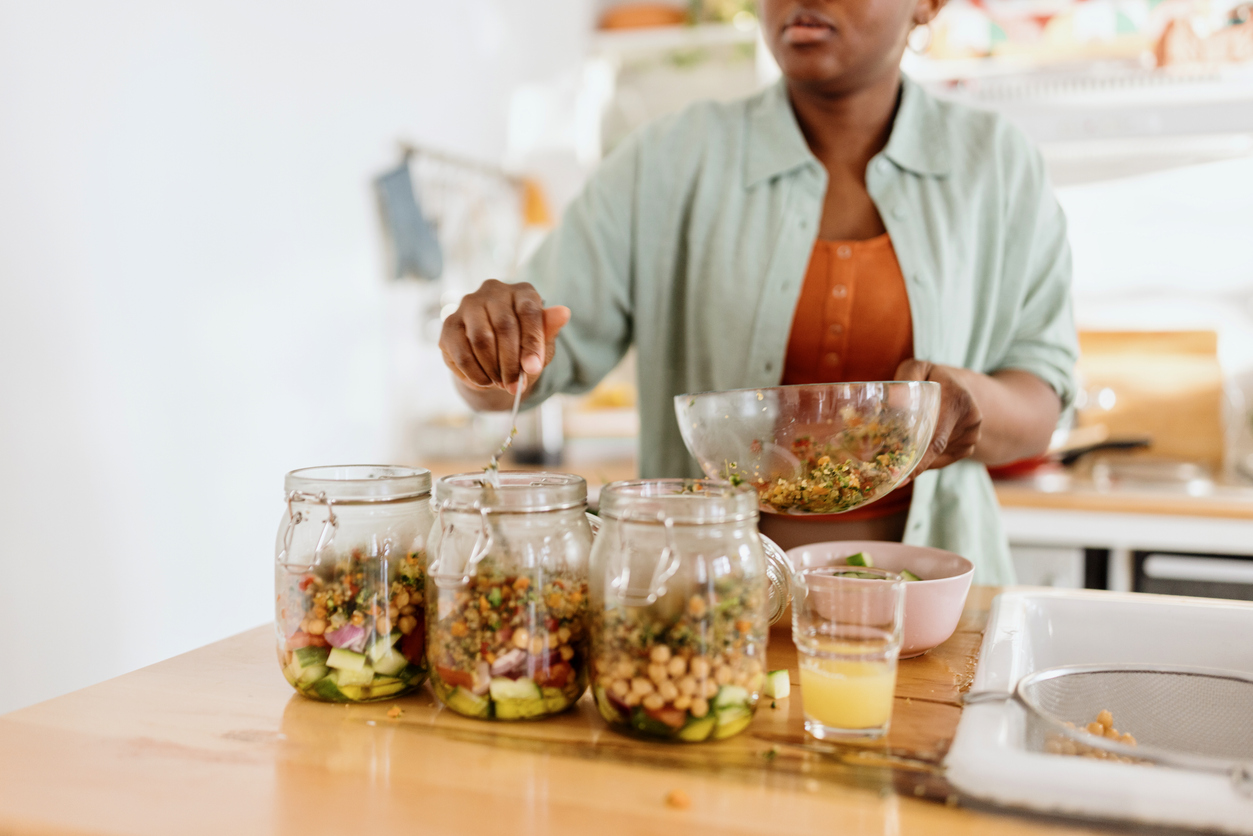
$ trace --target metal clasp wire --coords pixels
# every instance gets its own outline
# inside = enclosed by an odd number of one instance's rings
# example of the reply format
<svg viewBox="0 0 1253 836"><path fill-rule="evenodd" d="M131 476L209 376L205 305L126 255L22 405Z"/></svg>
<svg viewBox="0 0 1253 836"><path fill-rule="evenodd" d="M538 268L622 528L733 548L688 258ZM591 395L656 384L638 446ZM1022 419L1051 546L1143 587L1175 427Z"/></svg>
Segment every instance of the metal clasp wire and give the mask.
<svg viewBox="0 0 1253 836"><path fill-rule="evenodd" d="M304 512L295 510L293 506L296 501L321 503L327 507L327 517L315 547L313 563L318 563L322 552L333 542L334 533L338 525L338 519L333 508L334 503L323 491L316 494L298 491L290 491L287 495L288 520L283 536L283 546L278 561L284 564L290 551L294 536L294 527L305 520Z"/></svg>
<svg viewBox="0 0 1253 836"><path fill-rule="evenodd" d="M445 571L444 563L451 551L450 547L452 532L452 525L444 522L444 513L449 506L446 500L437 507L437 515L442 535L436 565L438 570L431 575L437 585L443 588L458 588L467 585L475 575L478 564L490 553L494 544L489 516L495 509L485 506L480 507L481 526L470 555L460 573Z"/></svg>
<svg viewBox="0 0 1253 836"><path fill-rule="evenodd" d="M611 585L626 606L639 607L652 605L666 593L666 584L677 572L682 562L675 535L673 519L658 511L657 519L664 527L665 545L659 554L650 577L646 594L631 589L631 566L625 532L626 520L619 520L618 525L619 548L615 557L616 567Z"/></svg>

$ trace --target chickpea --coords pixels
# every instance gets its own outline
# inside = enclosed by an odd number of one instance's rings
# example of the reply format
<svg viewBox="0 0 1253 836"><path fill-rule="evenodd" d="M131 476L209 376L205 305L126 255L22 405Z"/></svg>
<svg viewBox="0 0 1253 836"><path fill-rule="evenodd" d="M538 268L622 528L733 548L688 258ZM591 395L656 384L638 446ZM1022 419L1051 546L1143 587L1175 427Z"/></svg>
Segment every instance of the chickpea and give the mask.
<svg viewBox="0 0 1253 836"><path fill-rule="evenodd" d="M671 657L671 652L669 647L665 645L657 645L652 648L650 655L651 661L657 664L664 665L668 662Z"/></svg>
<svg viewBox="0 0 1253 836"><path fill-rule="evenodd" d="M760 660L754 658L749 660L747 668L749 674L751 675L763 672L763 666Z"/></svg>
<svg viewBox="0 0 1253 836"><path fill-rule="evenodd" d="M530 651L532 655L541 655L546 650L546 642L544 638L540 636L536 636L530 640Z"/></svg>
<svg viewBox="0 0 1253 836"><path fill-rule="evenodd" d="M558 634L554 632L547 635L547 648L550 650L555 650L561 643Z"/></svg>
<svg viewBox="0 0 1253 836"><path fill-rule="evenodd" d="M396 596L393 602L396 607L403 608L409 604L410 598L408 592L402 589Z"/></svg>
<svg viewBox="0 0 1253 836"><path fill-rule="evenodd" d="M402 634L407 635L413 632L417 625L417 619L412 616L404 616L400 618L398 625Z"/></svg>
<svg viewBox="0 0 1253 836"><path fill-rule="evenodd" d="M698 684L695 678L689 675L684 677L678 681L677 688L680 693L690 696L696 693L698 688Z"/></svg>
<svg viewBox="0 0 1253 836"><path fill-rule="evenodd" d="M400 615L411 615L415 614L417 609L414 605L410 604L399 609Z"/></svg>
<svg viewBox="0 0 1253 836"><path fill-rule="evenodd" d="M690 615L697 618L703 617L707 610L707 604L705 600L699 596L693 596L689 599L687 608Z"/></svg>
<svg viewBox="0 0 1253 836"><path fill-rule="evenodd" d="M666 702L658 693L650 693L642 698L642 705L647 709L655 711L664 707Z"/></svg>
<svg viewBox="0 0 1253 836"><path fill-rule="evenodd" d="M1112 728L1106 728L1104 731L1104 736L1105 738L1117 741L1122 737L1118 731Z"/></svg>
<svg viewBox="0 0 1253 836"><path fill-rule="evenodd" d="M1097 715L1096 722L1108 728L1113 728L1113 720L1112 713L1108 710L1103 710Z"/></svg>
<svg viewBox="0 0 1253 836"><path fill-rule="evenodd" d="M1104 733L1104 727L1100 722L1093 721L1087 725L1086 730L1089 733L1098 736L1102 736Z"/></svg>
<svg viewBox="0 0 1253 836"><path fill-rule="evenodd" d="M1137 741L1131 733L1123 733L1120 739L1121 743L1131 746L1137 746Z"/></svg>
<svg viewBox="0 0 1253 836"><path fill-rule="evenodd" d="M527 649L530 642L530 635L526 629L520 628L513 633L512 638L512 642L515 647L523 650Z"/></svg>
<svg viewBox="0 0 1253 836"><path fill-rule="evenodd" d="M568 645L561 645L559 649L560 658L565 661L572 659L574 652L573 648Z"/></svg>
<svg viewBox="0 0 1253 836"><path fill-rule="evenodd" d="M640 704L641 700L641 696L633 691L630 691L621 698L621 702L628 707L634 707Z"/></svg>
<svg viewBox="0 0 1253 836"><path fill-rule="evenodd" d="M621 700L630 692L630 685L627 680L621 679L617 679L612 682L608 689L612 695Z"/></svg>
<svg viewBox="0 0 1253 836"><path fill-rule="evenodd" d="M564 626L559 629L557 633L560 643L565 644L569 643L571 636L571 632L569 628Z"/></svg>
<svg viewBox="0 0 1253 836"><path fill-rule="evenodd" d="M1062 754L1062 741L1055 737L1049 737L1045 743L1045 752L1051 754Z"/></svg>
<svg viewBox="0 0 1253 836"><path fill-rule="evenodd" d="M709 674L710 668L709 661L703 657L696 657L691 662L689 666L690 673L698 680L706 679Z"/></svg>
<svg viewBox="0 0 1253 836"><path fill-rule="evenodd" d="M676 656L671 659L667 665L667 671L671 678L677 679L681 677L686 673L687 667L686 660L682 657Z"/></svg>
<svg viewBox="0 0 1253 836"><path fill-rule="evenodd" d="M706 716L709 710L709 705L706 699L701 698L697 698L692 700L689 710L692 716L698 718Z"/></svg>
<svg viewBox="0 0 1253 836"><path fill-rule="evenodd" d="M314 607L313 612L314 618L321 619L325 619L327 615L327 609L323 606L319 605ZM284 616L286 611L284 609Z"/></svg>
<svg viewBox="0 0 1253 836"><path fill-rule="evenodd" d="M393 604L388 607L387 612L387 617L391 620L395 620L399 617L400 613L399 607Z"/></svg>
<svg viewBox="0 0 1253 836"><path fill-rule="evenodd" d="M610 676L602 674L597 676L595 682L599 686L607 691L610 689L614 681Z"/></svg>
<svg viewBox="0 0 1253 836"><path fill-rule="evenodd" d="M631 662L623 660L618 662L614 669L617 676L624 679L629 679L634 676L635 668Z"/></svg>
<svg viewBox="0 0 1253 836"><path fill-rule="evenodd" d="M706 680L704 684L704 697L711 700L718 692L720 686L713 680Z"/></svg>
<svg viewBox="0 0 1253 836"><path fill-rule="evenodd" d="M350 620L353 625L362 626L365 620L365 614L359 610L354 612Z"/></svg>
<svg viewBox="0 0 1253 836"><path fill-rule="evenodd" d="M381 617L375 621L375 629L379 635L388 635L391 631L391 621L385 617Z"/></svg>
<svg viewBox="0 0 1253 836"><path fill-rule="evenodd" d="M307 625L304 628L305 632L311 635L322 635L326 629L326 622L320 618L316 618L309 621Z"/></svg>
<svg viewBox="0 0 1253 836"><path fill-rule="evenodd" d="M714 677L718 685L728 685L732 680L734 675L731 669L727 666L723 665L719 665L715 671Z"/></svg>
<svg viewBox="0 0 1253 836"><path fill-rule="evenodd" d="M1078 748L1076 743L1068 739L1061 742L1061 754L1066 755L1070 755L1072 756L1078 754Z"/></svg>
<svg viewBox="0 0 1253 836"><path fill-rule="evenodd" d="M655 663L648 666L648 677L655 683L659 685L668 679L668 674L665 665Z"/></svg>
<svg viewBox="0 0 1253 836"><path fill-rule="evenodd" d="M673 682L667 680L658 684L658 692L665 702L672 702L678 697L679 693L677 688Z"/></svg>
<svg viewBox="0 0 1253 836"><path fill-rule="evenodd" d="M650 680L638 677L631 680L631 691L642 696L654 692L654 685Z"/></svg>
<svg viewBox="0 0 1253 836"><path fill-rule="evenodd" d="M686 694L679 694L672 702L674 708L681 710L686 710L691 706L693 701L691 696Z"/></svg>

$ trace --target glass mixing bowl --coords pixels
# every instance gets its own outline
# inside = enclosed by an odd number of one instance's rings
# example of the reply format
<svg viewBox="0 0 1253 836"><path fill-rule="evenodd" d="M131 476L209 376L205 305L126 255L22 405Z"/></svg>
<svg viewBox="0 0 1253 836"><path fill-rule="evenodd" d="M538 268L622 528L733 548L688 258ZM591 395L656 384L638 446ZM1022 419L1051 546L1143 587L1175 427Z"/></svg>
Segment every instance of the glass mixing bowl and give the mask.
<svg viewBox="0 0 1253 836"><path fill-rule="evenodd" d="M930 443L937 424L941 387L935 382L895 381L800 385L679 395L674 404L684 442L708 477L756 487L762 512L800 515L842 513L872 502L895 489L911 475Z"/></svg>

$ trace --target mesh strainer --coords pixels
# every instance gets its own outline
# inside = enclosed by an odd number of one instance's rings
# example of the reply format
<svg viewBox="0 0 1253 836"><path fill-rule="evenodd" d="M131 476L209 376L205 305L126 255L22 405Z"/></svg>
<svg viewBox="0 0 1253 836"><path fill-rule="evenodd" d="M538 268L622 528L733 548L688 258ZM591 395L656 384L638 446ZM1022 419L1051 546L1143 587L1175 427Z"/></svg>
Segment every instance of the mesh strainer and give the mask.
<svg viewBox="0 0 1253 836"><path fill-rule="evenodd" d="M1095 750L1128 759L1186 769L1228 773L1242 795L1253 798L1253 676L1229 671L1197 668L1136 665L1057 666L1022 677L1013 693L987 691L967 693L964 701L968 704L1015 699L1027 709L1027 746L1035 751ZM1105 709L1112 713L1117 730L1132 734L1138 743L1132 745L1087 733L1084 729Z"/></svg>

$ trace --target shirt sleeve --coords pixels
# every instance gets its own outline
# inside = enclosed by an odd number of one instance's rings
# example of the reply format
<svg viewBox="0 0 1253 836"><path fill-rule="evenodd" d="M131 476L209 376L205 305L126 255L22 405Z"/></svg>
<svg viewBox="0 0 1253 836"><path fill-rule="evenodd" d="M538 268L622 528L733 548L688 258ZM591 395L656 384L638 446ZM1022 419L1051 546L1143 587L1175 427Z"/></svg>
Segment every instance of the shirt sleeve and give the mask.
<svg viewBox="0 0 1253 836"><path fill-rule="evenodd" d="M531 406L556 393L577 394L591 389L618 364L629 347L633 333L633 241L635 237L635 201L638 161L638 139L630 136L604 160L575 201L568 207L562 220L523 270L522 279L534 284L547 306L564 305L571 309L571 320L557 336L555 355L526 400Z"/></svg>
<svg viewBox="0 0 1253 836"><path fill-rule="evenodd" d="M1048 384L1059 395L1065 415L1073 403L1076 392L1074 369L1079 354L1071 300L1071 255L1067 237L1065 217L1047 181L1042 157L1022 138L1027 163L1020 177L1011 179L1007 216L1005 277L1021 277L1020 292L1012 297L1016 308L1008 319L1014 323L1005 351L995 363L993 370L1018 369L1032 373Z"/></svg>

